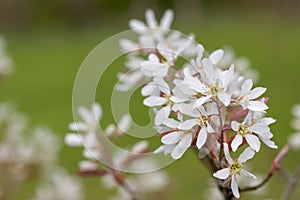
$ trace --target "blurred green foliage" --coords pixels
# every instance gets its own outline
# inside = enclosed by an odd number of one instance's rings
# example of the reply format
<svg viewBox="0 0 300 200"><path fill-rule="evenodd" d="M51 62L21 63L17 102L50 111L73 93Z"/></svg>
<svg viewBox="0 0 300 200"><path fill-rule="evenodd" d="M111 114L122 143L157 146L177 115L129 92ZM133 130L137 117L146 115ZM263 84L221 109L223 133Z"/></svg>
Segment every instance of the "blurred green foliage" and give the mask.
<svg viewBox="0 0 300 200"><path fill-rule="evenodd" d="M83 26L79 28L64 28L64 24L45 26L21 32L1 30L7 40L8 52L14 60L16 68L14 73L5 80L2 86L0 98L1 102L10 100L16 103L21 111L28 114L32 124L42 124L50 126L62 139L67 130L68 123L72 121L72 89L77 70L85 57L97 44L106 38L125 29L129 17L123 17L122 25L117 19L115 23L95 26ZM189 15L182 19L183 13L177 16L178 22L175 21L175 27L185 33L194 32L197 40L209 50L213 50L229 44L236 51L238 56L245 56L249 58L253 66L260 72L261 78L259 84L268 88L267 94L270 98L269 105L269 115L277 119L277 123L271 127L275 135L274 139L280 147L286 142L286 138L291 131L289 124L291 118L290 111L291 106L300 101L299 67L300 63L299 55L300 49L300 31L299 20L291 17L283 17L271 15L241 15L223 14L227 10L223 10L222 14L202 14L202 18L195 20L190 20ZM176 200L187 199L192 200L201 199L208 186L207 179L211 176L197 160L192 151L167 168L170 172L174 188L170 190L169 199ZM101 123L106 124L111 120L109 101L111 89L116 80L116 72L122 68L122 62L117 60L107 73L102 85L108 86L103 90L97 92L97 100L103 104L105 117ZM63 147L59 162L72 173L76 173L78 160L82 159L80 149ZM99 199L106 199L109 193L100 187L99 178L83 178L85 185L86 199L90 200ZM262 147L263 152L253 159L252 171L257 171L263 174L267 173L270 164L277 151ZM35 1L39 6L43 6L42 12L35 15L53 19L55 15L58 21L65 18L54 13L62 13L61 7L57 7L55 3L63 3L58 1L46 4L42 1ZM271 180L267 196L265 197L278 199L286 183L278 175ZM295 164L295 160L299 158L299 154L293 152L283 165L292 171ZM126 4L133 1L122 1L125 5L116 5L109 1L101 2L101 6L106 6L110 9L120 9L127 8ZM32 193L25 186L19 196L20 200ZM139 113L140 105L132 108L132 112ZM299 187L292 198L296 199L300 194ZM172 1L167 1L162 7L172 5ZM73 6L79 6L78 1L72 1ZM250 195L242 199L252 199ZM134 17L142 18L140 14ZM138 12L143 13L144 9Z"/></svg>

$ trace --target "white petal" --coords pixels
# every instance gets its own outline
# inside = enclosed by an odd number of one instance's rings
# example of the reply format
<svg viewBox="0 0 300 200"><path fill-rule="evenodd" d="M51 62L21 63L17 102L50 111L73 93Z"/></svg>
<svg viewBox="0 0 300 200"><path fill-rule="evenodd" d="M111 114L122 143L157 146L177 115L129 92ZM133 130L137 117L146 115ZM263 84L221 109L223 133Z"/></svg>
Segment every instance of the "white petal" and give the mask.
<svg viewBox="0 0 300 200"><path fill-rule="evenodd" d="M161 19L160 23L160 27L164 29L169 29L173 20L173 15L174 15L172 10L168 9L169 10L166 10L162 18Z"/></svg>
<svg viewBox="0 0 300 200"><path fill-rule="evenodd" d="M250 92L253 85L253 83L251 79L247 79L243 84L241 87L241 96L242 96Z"/></svg>
<svg viewBox="0 0 300 200"><path fill-rule="evenodd" d="M251 134L246 134L245 137L247 142L250 146L251 148L257 152L260 150L260 142L257 136L255 136Z"/></svg>
<svg viewBox="0 0 300 200"><path fill-rule="evenodd" d="M170 144L174 144L178 142L181 138L181 132L172 132L168 134L163 136L161 140L161 142L168 145Z"/></svg>
<svg viewBox="0 0 300 200"><path fill-rule="evenodd" d="M276 149L279 147L275 144L276 143L268 139L262 139L262 142L268 146L268 147Z"/></svg>
<svg viewBox="0 0 300 200"><path fill-rule="evenodd" d="M239 198L240 197L239 193L238 184L236 178L235 174L234 176L233 174L231 182L231 187L233 194L236 198Z"/></svg>
<svg viewBox="0 0 300 200"><path fill-rule="evenodd" d="M232 150L235 152L238 148L243 142L243 137L241 135L237 134L233 140L231 144Z"/></svg>
<svg viewBox="0 0 300 200"><path fill-rule="evenodd" d="M236 121L232 121L231 123L231 127L234 131L238 131L239 129L240 123L239 123Z"/></svg>
<svg viewBox="0 0 300 200"><path fill-rule="evenodd" d="M150 83L146 85L142 88L141 93L143 96L148 96L152 94L157 87L156 85L152 84L151 83L153 82Z"/></svg>
<svg viewBox="0 0 300 200"><path fill-rule="evenodd" d="M256 87L258 88L255 88L246 96L250 99L255 99L262 95L262 94L266 92L266 88L260 87Z"/></svg>
<svg viewBox="0 0 300 200"><path fill-rule="evenodd" d="M258 101L250 101L247 107L249 110L254 111L259 111L257 112L261 111L264 111L268 109L268 107L264 102Z"/></svg>
<svg viewBox="0 0 300 200"><path fill-rule="evenodd" d="M138 50L138 45L130 40L126 39L121 39L119 43L122 49L123 50L127 52L130 52Z"/></svg>
<svg viewBox="0 0 300 200"><path fill-rule="evenodd" d="M180 124L178 128L182 130L188 130L190 129L197 124L197 119L190 119L188 120L187 120Z"/></svg>
<svg viewBox="0 0 300 200"><path fill-rule="evenodd" d="M170 88L167 82L166 83L162 77L156 77L153 79L155 83L161 92L166 93L164 94L170 95Z"/></svg>
<svg viewBox="0 0 300 200"><path fill-rule="evenodd" d="M143 22L142 22L139 20L133 19L129 21L129 25L133 31L134 31L139 34L143 34L147 32L148 29Z"/></svg>
<svg viewBox="0 0 300 200"><path fill-rule="evenodd" d="M129 130L132 120L129 114L125 114L125 116L124 114L118 124L118 128L123 132L125 133L126 132Z"/></svg>
<svg viewBox="0 0 300 200"><path fill-rule="evenodd" d="M105 128L104 132L106 136L111 137L116 131L116 126L114 124L110 124Z"/></svg>
<svg viewBox="0 0 300 200"><path fill-rule="evenodd" d="M223 169L222 169L214 173L213 176L219 179L223 179L221 180L226 179L229 177L230 173L230 169L229 168L225 168Z"/></svg>
<svg viewBox="0 0 300 200"><path fill-rule="evenodd" d="M207 138L207 131L206 127L202 127L200 131L199 132L197 139L196 144L199 150L206 142Z"/></svg>
<svg viewBox="0 0 300 200"><path fill-rule="evenodd" d="M141 153L145 151L148 147L149 145L148 141L142 140L139 142L138 142L135 144L133 146L130 150L131 152L136 153Z"/></svg>
<svg viewBox="0 0 300 200"><path fill-rule="evenodd" d="M67 145L74 147L79 147L83 145L82 138L82 136L78 134L73 133L69 133L67 134L66 135L64 141Z"/></svg>
<svg viewBox="0 0 300 200"><path fill-rule="evenodd" d="M267 126L263 124L259 123L258 123L256 124L255 124L248 128L249 131L259 134L262 134L270 131L270 128Z"/></svg>
<svg viewBox="0 0 300 200"><path fill-rule="evenodd" d="M156 106L160 106L166 103L167 101L167 99L163 97L151 96L149 97L148 97L143 101L144 105L151 107Z"/></svg>
<svg viewBox="0 0 300 200"><path fill-rule="evenodd" d="M86 122L89 122L93 120L93 116L92 118L90 111L86 108L87 107L82 106L78 107L78 113L82 119Z"/></svg>
<svg viewBox="0 0 300 200"><path fill-rule="evenodd" d="M208 123L207 126L207 131L208 133L212 133L215 132L211 125Z"/></svg>
<svg viewBox="0 0 300 200"><path fill-rule="evenodd" d="M205 93L207 89L205 88L207 87L196 78L194 77L190 77L185 79L185 84L186 82L188 86L194 90L203 94L204 93Z"/></svg>
<svg viewBox="0 0 300 200"><path fill-rule="evenodd" d="M73 131L87 131L88 129L87 125L85 123L81 122L73 122L75 123L70 123L69 125L69 129Z"/></svg>
<svg viewBox="0 0 300 200"><path fill-rule="evenodd" d="M92 106L92 109L94 113L95 117L97 120L98 121L102 116L102 108L98 103L94 103Z"/></svg>
<svg viewBox="0 0 300 200"><path fill-rule="evenodd" d="M230 155L229 149L228 148L228 144L227 143L223 143L224 148L224 152L226 159L229 163L233 163L233 161Z"/></svg>
<svg viewBox="0 0 300 200"><path fill-rule="evenodd" d="M178 127L180 124L180 122L175 120L172 118L166 118L163 123L165 125L168 127L173 128L178 128Z"/></svg>
<svg viewBox="0 0 300 200"><path fill-rule="evenodd" d="M214 65L218 63L222 58L224 54L224 51L220 49L217 50L211 53L211 56L210 54L209 58Z"/></svg>
<svg viewBox="0 0 300 200"><path fill-rule="evenodd" d="M197 53L196 61L197 67L200 67L201 65L201 61L203 56L204 48L200 43L197 47L198 52Z"/></svg>
<svg viewBox="0 0 300 200"><path fill-rule="evenodd" d="M149 61L156 63L159 63L159 58L156 54L152 53L151 54L150 53L148 57Z"/></svg>
<svg viewBox="0 0 300 200"><path fill-rule="evenodd" d="M205 75L206 73L208 80L209 78L209 82L214 83L219 79L219 75L216 69L213 65L210 59L206 58L205 57L202 61L203 67L205 71Z"/></svg>
<svg viewBox="0 0 300 200"><path fill-rule="evenodd" d="M267 117L260 120L260 122L264 124L268 125L272 124L276 122L276 119L269 117Z"/></svg>
<svg viewBox="0 0 300 200"><path fill-rule="evenodd" d="M79 166L80 170L97 170L99 167L97 163L95 162L84 160L79 162Z"/></svg>
<svg viewBox="0 0 300 200"><path fill-rule="evenodd" d="M241 169L241 173L246 176L256 179L256 176L244 169Z"/></svg>
<svg viewBox="0 0 300 200"><path fill-rule="evenodd" d="M182 156L185 152L190 146L192 142L192 134L188 134L184 136L176 146L173 150L171 154L172 158L174 159L178 159L182 157Z"/></svg>
<svg viewBox="0 0 300 200"><path fill-rule="evenodd" d="M231 96L226 92L225 91L221 91L218 95L218 97L225 106L228 106L229 105L231 100Z"/></svg>
<svg viewBox="0 0 300 200"><path fill-rule="evenodd" d="M208 96L204 96L199 98L200 99L197 99L193 106L195 108L196 108L202 105L207 102L208 102L211 97L209 94Z"/></svg>
<svg viewBox="0 0 300 200"><path fill-rule="evenodd" d="M151 62L147 61L143 61L142 63L141 61L141 69L142 73L146 76L150 76L150 77L154 76L163 77L168 73L168 66L167 66L164 64Z"/></svg>
<svg viewBox="0 0 300 200"><path fill-rule="evenodd" d="M168 118L170 114L171 108L170 106L166 106L164 107L157 112L155 118L155 124L156 126L161 124L165 122L164 121Z"/></svg>
<svg viewBox="0 0 300 200"><path fill-rule="evenodd" d="M152 11L154 10L148 9L147 8L145 15L146 21L149 27L157 27L157 23L154 12Z"/></svg>
<svg viewBox="0 0 300 200"><path fill-rule="evenodd" d="M240 155L238 159L240 163L244 163L248 160L253 158L255 154L255 151L251 150L253 149L249 147L247 147Z"/></svg>

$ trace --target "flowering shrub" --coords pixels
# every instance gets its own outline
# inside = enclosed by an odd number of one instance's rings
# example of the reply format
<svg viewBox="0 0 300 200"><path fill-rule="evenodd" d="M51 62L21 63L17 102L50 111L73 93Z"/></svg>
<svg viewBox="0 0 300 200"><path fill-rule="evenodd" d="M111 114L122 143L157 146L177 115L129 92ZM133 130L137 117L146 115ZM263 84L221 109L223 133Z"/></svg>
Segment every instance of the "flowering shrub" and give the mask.
<svg viewBox="0 0 300 200"><path fill-rule="evenodd" d="M232 51L225 52L221 48L208 54L203 46L195 41L193 33L186 36L170 29L174 13L168 9L158 23L152 10L146 10L146 23L136 19L130 20L129 24L132 30L137 36L136 41L125 38L119 41L122 51L127 54L125 65L125 72L117 74L119 81L116 87L119 91L130 91L142 85L141 93L144 97L143 104L151 109L154 114L154 122L153 126L161 139L161 145L152 153L168 155L175 160L180 159L189 148L196 151L198 159L206 161L208 169L214 179L215 184L225 199L240 198L240 193L259 189L265 185L276 171L281 170L280 163L289 150L289 146L284 147L272 163L269 174L258 183L253 186L252 180L257 177L246 169L246 165L261 149L262 144L273 149L278 149L269 126L277 121L267 115L268 106L267 105L268 99L262 95L266 92L266 87L253 87L253 82L257 80L257 73L249 67L248 62L242 62L234 57ZM84 146L83 156L87 159L79 163L80 170L78 175L87 176L102 176L109 187L119 187L119 193L116 199L146 199L149 194L163 188L167 182L165 172L152 172L145 181L140 181L144 175L130 175L123 173L129 168L141 168L151 165L157 165L152 161L144 158L149 149L146 142L142 141L127 149L127 153L121 154L111 149L103 142L108 137L120 138L128 131L130 119L129 115L124 116L118 125L110 125L103 131L98 127L102 112L101 106L95 102L91 108L79 107L78 112L82 121L77 121L69 125L69 130L79 132L66 134L65 141L69 146ZM248 177L248 185L242 186L241 182L244 177ZM134 180L131 176L135 176Z"/></svg>
<svg viewBox="0 0 300 200"><path fill-rule="evenodd" d="M35 189L35 193L31 194L29 198L33 200L52 200L57 199L64 200L71 199L78 200L82 199L81 189L81 185L76 178L72 177L63 169L57 163L57 158L60 147L60 142L56 135L47 127L28 127L28 120L26 115L18 112L14 105L7 103L0 103L0 159L0 200L6 200L19 198L18 193L23 186L29 181L37 180L37 184ZM12 60L6 55L4 47L4 40L0 37L0 77L7 75L12 71Z"/></svg>

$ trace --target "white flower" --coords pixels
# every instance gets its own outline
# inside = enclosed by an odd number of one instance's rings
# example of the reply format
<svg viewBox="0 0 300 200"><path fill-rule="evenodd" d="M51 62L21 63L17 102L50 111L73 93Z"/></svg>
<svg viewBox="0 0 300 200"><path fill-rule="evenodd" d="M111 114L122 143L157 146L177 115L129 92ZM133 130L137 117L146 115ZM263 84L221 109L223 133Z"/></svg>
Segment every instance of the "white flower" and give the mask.
<svg viewBox="0 0 300 200"><path fill-rule="evenodd" d="M164 77L168 74L169 70L169 68L174 67L175 63L175 62L178 57L183 51L189 47L193 39L193 36L188 36L187 40L183 41L181 45L180 45L175 49L173 49L168 46L164 43L158 43L157 48L157 50L159 54L159 56L153 53L152 53L148 56L148 60L141 62L141 69L143 73L145 76L154 77Z"/></svg>
<svg viewBox="0 0 300 200"><path fill-rule="evenodd" d="M142 93L143 95L147 95L152 94L143 101L144 105L151 107L162 106L164 106L159 110L158 110L155 116L155 125L159 125L164 123L164 122L169 116L172 109L174 109L173 110L177 108L177 104L183 101L172 94L172 92L168 84L164 80L164 79L159 77L155 77L152 82L151 82L142 89Z"/></svg>
<svg viewBox="0 0 300 200"><path fill-rule="evenodd" d="M157 149L154 153L158 153L163 152L166 154L168 154L170 153L173 159L177 159L181 158L187 149L191 146L193 139L193 132L189 131L174 131L162 137L162 143L166 144L162 146Z"/></svg>
<svg viewBox="0 0 300 200"><path fill-rule="evenodd" d="M275 122L276 121L272 118L260 118L256 119L254 113L253 113L249 111L249 112L245 119L243 123L240 123L236 121L232 121L231 123L231 127L236 133L232 142L231 145L233 151L236 151L238 148L243 142L243 138L245 138L246 142L250 145L251 148L257 152L260 150L260 146L261 144L259 138L268 146L271 148L277 148L277 147L274 142L270 141L270 140L273 136L273 135L270 131L269 125Z"/></svg>
<svg viewBox="0 0 300 200"><path fill-rule="evenodd" d="M173 11L171 10L167 10L164 14L159 24L158 24L153 11L154 10L148 9L145 14L146 24L143 22L139 20L134 19L130 20L129 25L133 31L140 35L147 37L153 38L157 40L161 40L161 39L166 32L170 28L173 18Z"/></svg>
<svg viewBox="0 0 300 200"><path fill-rule="evenodd" d="M196 129L200 131L195 134L198 134L197 138L196 145L199 149L206 143L207 135L209 133L213 133L214 131L208 119L209 119L209 115L212 113L207 113L207 112L203 106L199 106L196 110L196 112L194 112L187 114L192 117L194 117L193 118L186 120L180 124L178 128L182 130L188 130L192 129L195 125L198 125L200 127Z"/></svg>
<svg viewBox="0 0 300 200"><path fill-rule="evenodd" d="M213 62L209 59L206 58L202 60L203 66L203 72L201 75L201 80L195 77L187 77L185 80L189 87L197 92L200 96L195 102L194 107L196 107L200 106L209 101L214 97L216 97L226 106L230 105L231 96L227 91L227 89L232 80L234 72L234 68L232 65L229 70L223 71L218 70L218 69L213 66ZM214 63L218 60L214 58Z"/></svg>
<svg viewBox="0 0 300 200"><path fill-rule="evenodd" d="M81 106L78 109L78 113L80 117L83 121L80 122L80 121L72 123L70 123L69 128L70 130L75 131L94 132L95 132L98 130L99 124L99 120L101 119L102 115L102 109L100 105L96 103L94 103L91 107L91 109L90 110L85 107Z"/></svg>
<svg viewBox="0 0 300 200"><path fill-rule="evenodd" d="M258 87L251 90L253 83L251 79L249 79L245 81L241 87L241 90L240 95L237 99L237 103L243 107L243 109L248 109L252 111L264 111L269 108L267 106L264 102L257 100L253 100L256 99L264 93L265 93L266 89L267 88Z"/></svg>
<svg viewBox="0 0 300 200"><path fill-rule="evenodd" d="M300 133L298 133L300 132L289 135L288 139L288 143L292 148L296 150L300 150Z"/></svg>
<svg viewBox="0 0 300 200"><path fill-rule="evenodd" d="M234 160L231 158L227 143L224 143L224 152L226 159L228 163L228 167L222 169L214 173L213 176L219 179L231 179L231 187L233 194L236 198L240 198L237 180L237 176L243 174L241 175L247 176L252 178L256 178L255 176L246 170L244 168L242 164L254 157L255 153L250 147L246 148L240 155L238 159Z"/></svg>
<svg viewBox="0 0 300 200"><path fill-rule="evenodd" d="M292 107L292 115L296 118L292 119L291 123L292 127L293 128L298 131L300 131L300 104L298 104Z"/></svg>
<svg viewBox="0 0 300 200"><path fill-rule="evenodd" d="M80 182L74 177L69 176L66 172L60 169L57 169L49 174L48 173L47 179L46 181L39 185L37 189L36 188L35 197L31 199L34 200L52 200L56 199L63 200L68 200L70 199L75 200L79 200L83 199L82 194L82 190Z"/></svg>

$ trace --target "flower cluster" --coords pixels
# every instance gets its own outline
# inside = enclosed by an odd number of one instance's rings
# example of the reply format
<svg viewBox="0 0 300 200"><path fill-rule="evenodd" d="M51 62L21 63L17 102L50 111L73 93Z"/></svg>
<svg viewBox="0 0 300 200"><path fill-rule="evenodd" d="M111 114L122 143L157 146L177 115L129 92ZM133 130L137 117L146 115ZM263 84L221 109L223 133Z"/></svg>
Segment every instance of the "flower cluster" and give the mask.
<svg viewBox="0 0 300 200"><path fill-rule="evenodd" d="M239 199L239 192L238 185L236 180L238 176L243 175L256 178L243 167L246 161L254 157L255 153L260 151L262 143L271 148L278 148L272 140L273 135L269 126L276 121L272 118L265 117L267 108L267 98L262 97L267 88L262 87L253 87L252 79L247 78L237 71L232 58L226 58L222 49L216 50L209 54L201 44L196 44L193 34L186 36L176 31L169 30L173 14L170 10L166 11L158 25L152 10L146 10L146 24L138 20L131 20L129 24L132 29L138 36L138 42L125 39L119 42L124 52L132 52L127 55L127 72L119 75L118 90L128 90L142 83L143 85L141 92L145 98L143 103L155 112L154 126L161 138L162 145L154 153L170 154L173 159L180 159L190 147L195 148L199 153L201 157L209 157L214 168L218 170L212 175L221 180L219 187L224 188L231 187L232 194ZM243 146L248 146L237 159L231 159L230 153L241 150Z"/></svg>
<svg viewBox="0 0 300 200"><path fill-rule="evenodd" d="M70 123L69 128L74 133L68 133L65 137L65 143L70 146L77 147L84 147L83 152L84 160L79 162L79 167L80 169L78 173L81 176L102 176L103 184L108 188L116 188L118 192L112 199L120 199L124 200L137 199L146 195L157 192L166 186L168 178L165 172L153 172L142 174L132 174L125 177L125 173L122 171L144 171L151 168L156 168L157 162L143 155L148 152L148 143L145 141L140 141L124 151L118 151L107 146L101 139L102 136L119 139L129 129L131 121L129 115L124 115L117 125L113 124L108 125L102 133L100 126L100 120L102 116L102 108L98 103L94 103L90 109L81 105L78 109L78 113L81 121L78 121ZM148 181L145 182L145 177Z"/></svg>
<svg viewBox="0 0 300 200"><path fill-rule="evenodd" d="M26 115L20 113L11 103L0 103L0 178L0 199L4 199L6 200L20 198L18 192L23 185L30 181L41 185L36 188L36 194L31 198L34 200L52 200L56 199L65 200L70 199L78 200L82 199L81 186L77 180L70 176L62 169L57 164L57 156L60 145L59 141L55 134L48 128L42 127L29 128ZM0 37L0 77L9 74L12 70L11 66L12 62L6 55L4 48L5 41ZM48 183L51 176L52 181L51 187Z"/></svg>
<svg viewBox="0 0 300 200"><path fill-rule="evenodd" d="M46 185L47 177L53 176L63 170L57 165L57 155L59 148L59 144L58 139L52 131L44 127L37 127L32 130L27 128L27 119L25 115L18 112L12 104L0 104L0 127L1 131L0 140L0 176L1 180L0 189L0 199L14 199L19 187L26 182L34 179L39 181L42 185ZM52 193L49 187L43 187L43 189L37 187L37 193L35 199L60 199L64 200L69 199L70 196L66 196L62 197L59 193ZM81 200L81 192L79 183L64 172L64 176L66 180L70 180L67 186L72 187L76 185L76 187L72 192L73 199ZM40 194L42 190L44 194Z"/></svg>

